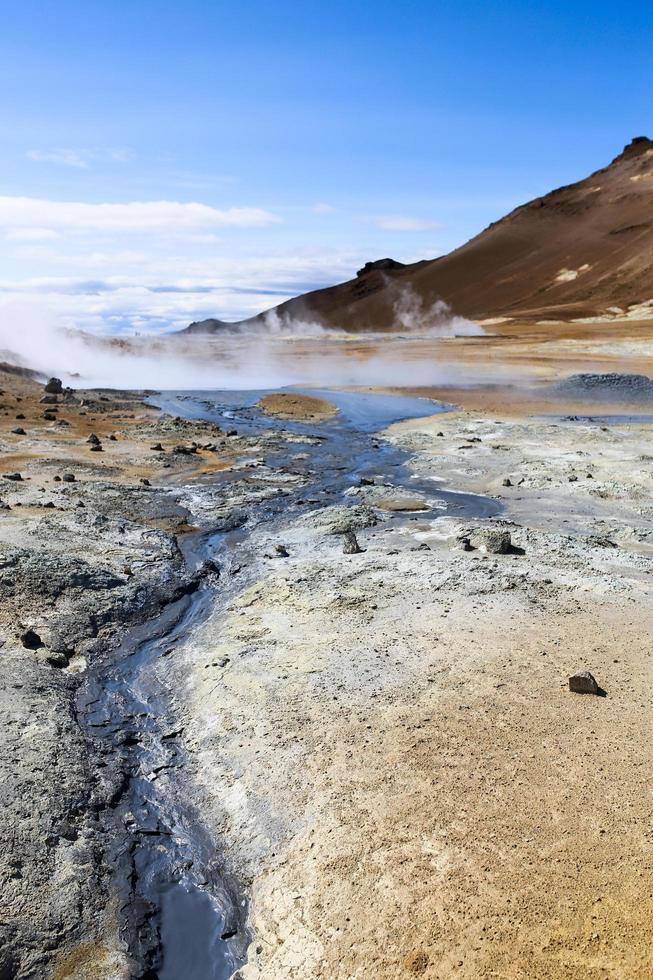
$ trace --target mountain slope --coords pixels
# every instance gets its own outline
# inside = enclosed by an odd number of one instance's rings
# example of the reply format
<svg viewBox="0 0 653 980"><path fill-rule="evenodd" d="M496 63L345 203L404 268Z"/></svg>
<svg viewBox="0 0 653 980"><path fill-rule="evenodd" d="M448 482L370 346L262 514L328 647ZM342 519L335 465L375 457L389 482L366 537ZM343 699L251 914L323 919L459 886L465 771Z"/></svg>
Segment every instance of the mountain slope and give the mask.
<svg viewBox="0 0 653 980"><path fill-rule="evenodd" d="M653 141L645 137L635 138L611 164L577 183L563 187L518 208L448 255L406 266L369 263L353 280L292 299L276 307L277 314L295 319L307 319L351 330L391 329L396 323L397 304L409 286L411 300L425 309L440 299L448 303L456 314L478 319L505 315L525 319L567 319L604 314L614 307L626 312L632 307L653 300ZM264 314L247 323L262 320Z"/></svg>

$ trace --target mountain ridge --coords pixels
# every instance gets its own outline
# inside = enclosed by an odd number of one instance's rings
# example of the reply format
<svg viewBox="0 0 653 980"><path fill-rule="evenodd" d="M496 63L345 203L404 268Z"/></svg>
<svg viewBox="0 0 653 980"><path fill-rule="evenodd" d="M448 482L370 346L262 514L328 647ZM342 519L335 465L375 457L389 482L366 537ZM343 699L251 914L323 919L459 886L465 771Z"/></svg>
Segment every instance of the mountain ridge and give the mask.
<svg viewBox="0 0 653 980"><path fill-rule="evenodd" d="M455 314L478 320L500 317L529 320L625 316L650 303L653 315L653 140L643 136L634 138L609 164L578 181L558 188L519 206L447 255L406 265L387 259L368 262L352 280L297 296L268 311L229 327L262 324L272 311L283 320L306 320L351 331L391 330L396 324L396 304L408 287L416 302L426 309L443 300ZM181 332L214 333L225 327L224 321L208 320L195 323Z"/></svg>

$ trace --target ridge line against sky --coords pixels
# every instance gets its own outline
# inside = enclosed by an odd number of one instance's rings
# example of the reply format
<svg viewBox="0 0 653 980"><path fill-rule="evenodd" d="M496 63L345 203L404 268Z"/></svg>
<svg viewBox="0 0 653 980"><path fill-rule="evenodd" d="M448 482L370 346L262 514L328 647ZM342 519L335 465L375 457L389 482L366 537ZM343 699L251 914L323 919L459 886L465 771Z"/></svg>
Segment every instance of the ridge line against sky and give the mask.
<svg viewBox="0 0 653 980"><path fill-rule="evenodd" d="M0 38L0 121L5 139L0 164L0 306L28 305L87 330L117 332L172 330L208 315L238 320L307 290L350 278L364 261L388 255L406 262L436 256L457 246L519 204L606 165L634 135L653 131L647 60L653 35L653 15L640 4L576 3L387 3L343 3L264 3L99 2L91 5L64 0L56 5L26 0L5 10Z"/></svg>

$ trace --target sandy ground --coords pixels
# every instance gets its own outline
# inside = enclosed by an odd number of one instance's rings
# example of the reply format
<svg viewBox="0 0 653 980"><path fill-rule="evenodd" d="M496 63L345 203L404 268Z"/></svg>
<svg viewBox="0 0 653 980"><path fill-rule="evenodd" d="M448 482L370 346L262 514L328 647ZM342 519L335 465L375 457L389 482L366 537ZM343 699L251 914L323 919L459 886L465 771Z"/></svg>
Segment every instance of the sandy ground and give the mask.
<svg viewBox="0 0 653 980"><path fill-rule="evenodd" d="M653 968L653 881L649 779L653 751L650 746L653 516L650 430L643 426L610 427L486 417L460 412L394 426L388 436L415 451L414 470L455 488L501 496L516 554L498 555L460 551L458 539L483 525L399 514L390 525L358 530L363 555L344 555L327 511L309 521L289 522L279 534L292 557L263 576L196 635L185 693L192 716L189 736L208 811L234 865L252 882L253 942L245 978L470 977L568 978L649 977ZM566 689L567 674L589 668L608 692L605 698L576 696ZM374 506L374 488L353 488L354 501Z"/></svg>

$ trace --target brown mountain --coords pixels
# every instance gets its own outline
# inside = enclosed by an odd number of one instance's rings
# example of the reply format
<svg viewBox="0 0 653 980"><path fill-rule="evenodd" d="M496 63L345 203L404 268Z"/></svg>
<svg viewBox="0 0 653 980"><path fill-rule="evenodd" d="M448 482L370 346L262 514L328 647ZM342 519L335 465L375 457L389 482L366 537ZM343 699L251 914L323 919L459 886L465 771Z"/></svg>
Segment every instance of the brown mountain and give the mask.
<svg viewBox="0 0 653 980"><path fill-rule="evenodd" d="M616 307L623 311L653 299L653 140L638 136L609 165L577 183L557 189L514 210L461 247L442 257L404 266L386 259L366 264L353 280L294 298L275 308L280 316L313 320L351 330L391 329L397 322L397 305L409 286L411 299L424 309L442 298L456 314L478 319L505 315L523 320L564 319L603 314ZM264 314L246 323L260 321Z"/></svg>

